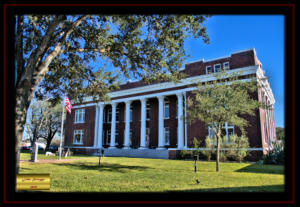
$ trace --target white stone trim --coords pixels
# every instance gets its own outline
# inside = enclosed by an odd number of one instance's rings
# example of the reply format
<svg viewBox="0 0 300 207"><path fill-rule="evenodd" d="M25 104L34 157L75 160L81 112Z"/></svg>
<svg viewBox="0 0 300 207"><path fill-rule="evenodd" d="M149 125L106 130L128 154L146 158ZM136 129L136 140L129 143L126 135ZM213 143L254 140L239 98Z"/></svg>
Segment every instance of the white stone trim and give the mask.
<svg viewBox="0 0 300 207"><path fill-rule="evenodd" d="M112 92L107 94L111 97L109 98L114 98L121 97L125 95L134 95L136 94L148 92L155 91L163 89L168 89L172 90L172 88L188 85L193 84L199 82L205 82L209 81L216 80L215 75L213 72L212 74L208 74L196 76L194 76L184 79L182 79L179 83L169 82L162 83L149 85L145 86L123 90ZM244 75L255 74L259 68L259 66L255 65L256 66L251 66L235 69L230 70L226 71L230 74L233 73L241 73L241 75ZM86 97L85 99L84 97L84 102L94 101L92 97ZM83 106L88 106L93 105L96 103L90 103ZM113 100L113 102L121 102L118 100ZM83 107L78 105L76 108L81 107Z"/></svg>
<svg viewBox="0 0 300 207"><path fill-rule="evenodd" d="M258 79L260 84L263 86L262 89L265 93L269 99L271 104L275 104L275 101L271 87L270 86L270 82L269 84L268 80L267 80L264 81L260 80L266 78L264 74L264 72L261 67L258 67L258 69L256 73Z"/></svg>

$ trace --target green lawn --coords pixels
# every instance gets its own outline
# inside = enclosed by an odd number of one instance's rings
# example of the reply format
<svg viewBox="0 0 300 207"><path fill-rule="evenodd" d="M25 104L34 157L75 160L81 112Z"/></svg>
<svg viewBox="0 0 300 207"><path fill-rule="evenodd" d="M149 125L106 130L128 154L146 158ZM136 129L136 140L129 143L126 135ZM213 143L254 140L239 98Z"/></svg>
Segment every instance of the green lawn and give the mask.
<svg viewBox="0 0 300 207"><path fill-rule="evenodd" d="M284 192L284 166L266 165L258 165L251 163L220 163L220 172L215 172L215 162L198 161L198 172L196 177L194 171L194 161L184 160L145 159L139 158L111 157L103 157L101 160L101 166L98 167L98 157L78 156L71 157L72 158L81 158L78 160L66 163L39 163L21 162L20 167L20 174L25 173L50 173L51 185L51 191L56 192L165 192L169 191L214 192ZM27 156L27 154L21 153L21 160ZM47 158L39 154L39 160ZM196 183L196 178L200 180L199 184Z"/></svg>

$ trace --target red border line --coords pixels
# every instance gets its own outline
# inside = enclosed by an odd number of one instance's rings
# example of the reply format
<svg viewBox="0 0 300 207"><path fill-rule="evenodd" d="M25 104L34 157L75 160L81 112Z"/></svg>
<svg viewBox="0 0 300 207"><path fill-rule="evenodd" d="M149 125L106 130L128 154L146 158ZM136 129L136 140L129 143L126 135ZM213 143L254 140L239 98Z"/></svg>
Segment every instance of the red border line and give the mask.
<svg viewBox="0 0 300 207"><path fill-rule="evenodd" d="M6 167L6 140L7 136L6 131L6 112L7 108L6 101L6 72L7 66L6 57L6 47L7 49L6 40L7 40L6 33L7 24L6 23L6 11L7 7L21 6L25 7L34 6L69 6L73 7L84 6L102 6L106 7L111 6L118 7L129 6L133 7L144 6L161 6L176 7L201 6L220 6L224 7L231 6L258 6L262 7L267 6L272 6L277 7L281 6L288 7L292 7L292 111L295 111L295 56L295 5L293 4L71 4L73 5L67 4L4 4L3 11L3 26L4 30L3 43L3 55L4 59L3 64L3 86L4 102L3 107L4 111L3 115L4 119L3 142L4 149L3 151L4 155L3 156L4 166ZM233 203L237 204L246 203L256 204L261 203L268 203L295 204L295 182L292 182L292 201L8 201L6 191L7 184L6 179L6 168L4 170L3 190L4 196L4 203L150 203L154 204L159 203ZM295 165L293 165L295 162L295 131L294 133L295 125L295 116L296 115L292 114L292 164L292 180L295 180Z"/></svg>
<svg viewBox="0 0 300 207"><path fill-rule="evenodd" d="M295 5L293 5L292 8L292 112L295 112ZM295 113L292 113L292 182L293 180L292 185L292 200L295 201L295 156L295 147L296 149L295 140Z"/></svg>
<svg viewBox="0 0 300 207"><path fill-rule="evenodd" d="M6 131L7 127L6 122L6 112L7 108L6 103L6 72L7 66L6 62L7 58L6 53L6 46L7 48L6 41L6 27L7 29L6 20L6 5L4 5L3 10L3 26L4 30L3 35L3 59L4 57L3 64L3 106L3 121L4 125L3 134L3 154L3 163L5 167L3 174L4 176L3 184L4 200L5 203L6 199L6 185L7 187L6 178L6 164L7 166L6 159L6 141L7 135Z"/></svg>
<svg viewBox="0 0 300 207"><path fill-rule="evenodd" d="M67 6L75 7L86 6L102 6L107 7L111 6L118 7L130 6L130 7L149 6L156 6L154 7L161 6L176 7L180 7L184 6L184 7L203 6L217 6L221 7L244 6L264 6L262 7L269 6L277 6L275 7L284 6L292 6L295 4L70 4L53 4L49 3L41 4L40 3L32 4L28 3L30 4L6 4L4 5L11 6L20 6L24 7L37 6L60 6L58 7Z"/></svg>

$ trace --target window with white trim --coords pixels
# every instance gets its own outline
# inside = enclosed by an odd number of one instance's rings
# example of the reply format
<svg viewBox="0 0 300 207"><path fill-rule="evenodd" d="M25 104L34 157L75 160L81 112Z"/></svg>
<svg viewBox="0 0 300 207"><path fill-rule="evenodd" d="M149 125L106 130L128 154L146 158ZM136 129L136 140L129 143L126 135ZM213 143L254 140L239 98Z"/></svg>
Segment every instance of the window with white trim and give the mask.
<svg viewBox="0 0 300 207"><path fill-rule="evenodd" d="M169 99L167 98L165 98L164 103L164 119L169 119L170 117L170 106Z"/></svg>
<svg viewBox="0 0 300 207"><path fill-rule="evenodd" d="M118 141L117 143L119 136L119 131L120 130L116 129L115 134L115 141L116 145L118 145Z"/></svg>
<svg viewBox="0 0 300 207"><path fill-rule="evenodd" d="M111 123L112 117L112 108L109 108L107 114L107 123Z"/></svg>
<svg viewBox="0 0 300 207"><path fill-rule="evenodd" d="M223 65L223 70L228 70L229 68L229 62L224 62Z"/></svg>
<svg viewBox="0 0 300 207"><path fill-rule="evenodd" d="M130 136L129 141L131 147L132 144L132 129L130 129Z"/></svg>
<svg viewBox="0 0 300 207"><path fill-rule="evenodd" d="M134 121L133 120L133 106L130 106L130 122Z"/></svg>
<svg viewBox="0 0 300 207"><path fill-rule="evenodd" d="M146 147L149 147L150 139L150 128L146 128Z"/></svg>
<svg viewBox="0 0 300 207"><path fill-rule="evenodd" d="M150 103L147 99L146 106L146 120L150 120Z"/></svg>
<svg viewBox="0 0 300 207"><path fill-rule="evenodd" d="M82 130L74 130L73 144L83 144L83 139L84 131Z"/></svg>
<svg viewBox="0 0 300 207"><path fill-rule="evenodd" d="M119 106L117 106L116 111L116 122L118 123L120 118L119 113L120 115L120 110Z"/></svg>
<svg viewBox="0 0 300 207"><path fill-rule="evenodd" d="M75 118L74 123L84 123L85 121L85 109L83 108L84 109L79 109L75 110Z"/></svg>
<svg viewBox="0 0 300 207"><path fill-rule="evenodd" d="M112 130L108 129L106 134L106 138L104 144L106 145L110 145L111 131Z"/></svg>
<svg viewBox="0 0 300 207"><path fill-rule="evenodd" d="M232 125L228 125L226 121L224 125L222 128L222 136L226 136L226 141L228 144L230 140L230 136L234 134L234 126ZM212 126L209 126L208 129L208 136L211 137L215 137L215 134L212 128Z"/></svg>
<svg viewBox="0 0 300 207"><path fill-rule="evenodd" d="M216 72L220 72L221 70L221 64L215 64L214 66L214 70L215 74Z"/></svg>
<svg viewBox="0 0 300 207"><path fill-rule="evenodd" d="M170 145L170 131L169 127L165 127L164 129L165 141L165 145Z"/></svg>
<svg viewBox="0 0 300 207"><path fill-rule="evenodd" d="M212 67L210 66L206 66L206 74L208 74L212 73Z"/></svg>

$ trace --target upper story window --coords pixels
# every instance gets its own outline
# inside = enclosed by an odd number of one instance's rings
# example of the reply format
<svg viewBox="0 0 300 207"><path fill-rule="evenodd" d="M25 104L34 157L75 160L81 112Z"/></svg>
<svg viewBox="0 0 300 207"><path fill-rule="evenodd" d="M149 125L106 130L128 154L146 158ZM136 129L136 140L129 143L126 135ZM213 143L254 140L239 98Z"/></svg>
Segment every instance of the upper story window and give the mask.
<svg viewBox="0 0 300 207"><path fill-rule="evenodd" d="M165 127L164 129L165 141L165 145L170 145L170 128L169 127Z"/></svg>
<svg viewBox="0 0 300 207"><path fill-rule="evenodd" d="M221 70L221 64L215 64L214 66L214 70L215 74L216 72L220 72Z"/></svg>
<svg viewBox="0 0 300 207"><path fill-rule="evenodd" d="M112 117L112 108L109 108L107 114L107 121L105 122L110 123L111 123Z"/></svg>
<svg viewBox="0 0 300 207"><path fill-rule="evenodd" d="M73 144L83 144L83 137L84 133L83 130L74 130Z"/></svg>
<svg viewBox="0 0 300 207"><path fill-rule="evenodd" d="M169 99L165 98L164 103L164 117L165 119L169 119L170 117L170 108Z"/></svg>
<svg viewBox="0 0 300 207"><path fill-rule="evenodd" d="M134 121L133 120L133 108L134 107L130 106L130 122Z"/></svg>
<svg viewBox="0 0 300 207"><path fill-rule="evenodd" d="M176 100L176 119L178 116L178 100Z"/></svg>
<svg viewBox="0 0 300 207"><path fill-rule="evenodd" d="M150 120L150 104L148 100L146 103L146 120Z"/></svg>
<svg viewBox="0 0 300 207"><path fill-rule="evenodd" d="M120 108L118 106L116 109L116 122L119 122L120 116L119 117L120 112Z"/></svg>
<svg viewBox="0 0 300 207"><path fill-rule="evenodd" d="M206 66L206 74L212 73L212 67L210 66Z"/></svg>
<svg viewBox="0 0 300 207"><path fill-rule="evenodd" d="M85 109L79 109L75 110L75 123L84 123L85 121Z"/></svg>
<svg viewBox="0 0 300 207"><path fill-rule="evenodd" d="M229 68L229 62L224 62L223 65L223 70L228 70Z"/></svg>

